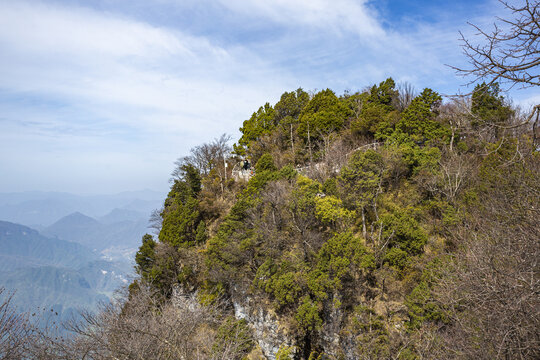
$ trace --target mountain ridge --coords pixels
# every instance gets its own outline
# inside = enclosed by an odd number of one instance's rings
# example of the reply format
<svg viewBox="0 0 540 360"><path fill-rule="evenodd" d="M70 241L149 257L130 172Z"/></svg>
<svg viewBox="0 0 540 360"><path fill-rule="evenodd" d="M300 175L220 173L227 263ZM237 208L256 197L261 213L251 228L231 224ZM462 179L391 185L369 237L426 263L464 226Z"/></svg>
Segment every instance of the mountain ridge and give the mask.
<svg viewBox="0 0 540 360"><path fill-rule="evenodd" d="M6 261L12 260L11 266L16 266L23 267L33 263L34 266L49 265L69 267L79 263L83 259L86 261L95 260L100 257L87 248L80 244L60 239L54 239L48 238L42 235L37 231L26 226L4 221L0 221L0 240L2 247L0 254ZM8 266L6 262L0 263L0 269L4 269Z"/></svg>
<svg viewBox="0 0 540 360"><path fill-rule="evenodd" d="M129 283L133 269L132 264L126 260L118 261L104 260L102 255L80 244L56 238L49 238L26 226L0 220L0 286L14 293L12 302L21 311L37 311L37 309L53 309L58 315L60 321L69 320L73 317L77 318L80 310L96 310L99 303L108 302L114 296L114 292ZM76 212L72 218L94 223L94 220Z"/></svg>
<svg viewBox="0 0 540 360"><path fill-rule="evenodd" d="M141 211L148 217L151 211L160 206L165 194L149 190L143 191L126 192L110 195L92 195L84 196L67 193L55 192L33 192L11 193L0 193L0 219L28 226L38 225L46 227L51 225L63 217L77 211L81 212L95 218L102 217L116 208Z"/></svg>

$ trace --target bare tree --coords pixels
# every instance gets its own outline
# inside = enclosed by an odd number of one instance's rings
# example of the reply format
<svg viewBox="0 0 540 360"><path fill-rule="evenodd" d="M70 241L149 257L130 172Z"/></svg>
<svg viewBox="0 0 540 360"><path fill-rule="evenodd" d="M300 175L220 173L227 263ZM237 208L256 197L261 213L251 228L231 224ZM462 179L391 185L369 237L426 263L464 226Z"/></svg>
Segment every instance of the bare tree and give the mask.
<svg viewBox="0 0 540 360"><path fill-rule="evenodd" d="M440 195L452 204L454 204L459 193L465 187L471 173L473 161L470 156L457 154L450 149L443 149L443 155L438 162L438 169L431 171L421 172L418 177L420 186L432 195Z"/></svg>
<svg viewBox="0 0 540 360"><path fill-rule="evenodd" d="M398 95L394 100L395 106L399 111L403 111L408 107L417 94L415 89L413 85L407 82L397 84Z"/></svg>
<svg viewBox="0 0 540 360"><path fill-rule="evenodd" d="M469 209L473 215L454 233L456 243L461 245L457 254L453 255L454 260L446 270L446 274L434 292L447 310L451 321L443 333L449 354L462 354L455 358L482 359L537 359L540 355L540 315L538 311L540 304L540 269L538 260L540 255L540 239L538 230L539 188L537 181L540 163L529 153L525 159L511 164L502 160L499 168L492 171L489 189L482 195L482 203ZM523 176L522 167L528 168L531 176Z"/></svg>
<svg viewBox="0 0 540 360"><path fill-rule="evenodd" d="M511 88L517 85L523 88L540 86L540 0L519 0L520 5L515 5L508 1L499 0L506 10L512 13L513 17L504 18L498 17L491 30L484 30L474 24L468 23L477 30L477 34L482 40L480 44L475 43L460 32L463 51L469 61L470 67L466 68L450 66L463 76L472 76L471 84L483 79L487 82L486 87L498 82L507 84ZM533 107L531 112L524 122L513 127L525 125L532 123L533 146L536 147L538 142L537 130L540 119L540 103Z"/></svg>
<svg viewBox="0 0 540 360"><path fill-rule="evenodd" d="M219 166L224 166L225 163L231 151L231 146L227 143L231 140L231 136L223 133L220 137L215 139L211 142L196 146L190 150L190 155L180 158L175 161L175 168L171 175L173 180L182 178L183 174L183 165L190 164L199 170L202 175L208 175L211 170Z"/></svg>
<svg viewBox="0 0 540 360"><path fill-rule="evenodd" d="M43 333L34 349L28 358L35 359L84 359L103 360L116 359L120 360L167 359L178 359L191 360L200 359L221 360L242 358L251 347L252 341L246 326L229 326L230 330L225 336L219 334L219 328L226 323L228 313L220 303L210 306L201 306L194 295L189 295L176 291L171 299L160 298L152 289L140 282L138 288L119 300L110 304L103 305L99 313L82 312L82 320L69 322L66 326L75 336L62 338Z"/></svg>
<svg viewBox="0 0 540 360"><path fill-rule="evenodd" d="M29 336L32 332L29 323L27 314L18 313L12 304L13 293L7 293L3 287L0 287L0 359L20 359L24 358L26 345L28 341Z"/></svg>
<svg viewBox="0 0 540 360"><path fill-rule="evenodd" d="M149 218L149 228L153 229L152 230L152 233L157 236L160 232L162 227L163 219L161 215L163 213L164 209L162 206L160 209L154 209L151 213L150 217Z"/></svg>
<svg viewBox="0 0 540 360"><path fill-rule="evenodd" d="M488 81L488 85L497 82L509 83L511 87L518 85L522 87L540 86L540 75L538 71L540 63L540 0L530 0L520 1L521 5L515 5L505 1L499 0L505 8L513 13L513 18L502 18L498 17L493 26L493 30L483 30L478 26L470 23L476 30L483 43L477 44L467 38L460 32L463 50L469 61L470 67L466 68L452 67L460 74L466 76L473 75L473 79L470 83L483 79Z"/></svg>

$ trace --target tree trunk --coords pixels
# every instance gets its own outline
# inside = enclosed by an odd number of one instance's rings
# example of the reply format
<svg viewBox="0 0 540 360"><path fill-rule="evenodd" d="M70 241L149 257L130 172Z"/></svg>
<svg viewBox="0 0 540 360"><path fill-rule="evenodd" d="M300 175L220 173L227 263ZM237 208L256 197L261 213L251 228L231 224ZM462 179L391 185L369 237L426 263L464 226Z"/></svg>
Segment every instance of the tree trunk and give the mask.
<svg viewBox="0 0 540 360"><path fill-rule="evenodd" d="M309 120L307 124L308 128L307 127L308 135L308 146L309 150L310 164L311 165L313 161L312 156L312 149L311 142L310 131Z"/></svg>
<svg viewBox="0 0 540 360"><path fill-rule="evenodd" d="M293 162L295 165L295 159L294 144L293 129L293 125L291 122L290 127L290 131L291 145L291 149Z"/></svg>
<svg viewBox="0 0 540 360"><path fill-rule="evenodd" d="M362 207L362 230L364 239L366 239L367 233L365 217L365 207Z"/></svg>

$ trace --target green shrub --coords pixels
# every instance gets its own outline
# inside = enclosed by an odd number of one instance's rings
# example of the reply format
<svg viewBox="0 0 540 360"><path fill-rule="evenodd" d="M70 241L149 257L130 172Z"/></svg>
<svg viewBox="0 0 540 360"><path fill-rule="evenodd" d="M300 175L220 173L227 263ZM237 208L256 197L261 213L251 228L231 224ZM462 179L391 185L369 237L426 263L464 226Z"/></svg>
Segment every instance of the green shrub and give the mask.
<svg viewBox="0 0 540 360"><path fill-rule="evenodd" d="M306 332L318 331L322 325L322 320L319 313L322 309L322 304L313 301L307 296L303 296L300 304L298 308L296 313L295 318L299 325L302 330Z"/></svg>
<svg viewBox="0 0 540 360"><path fill-rule="evenodd" d="M267 153L265 153L260 157L255 166L255 168L256 172L269 171L276 171L277 169L274 163L274 161L271 154Z"/></svg>
<svg viewBox="0 0 540 360"><path fill-rule="evenodd" d="M414 209L400 209L388 214L381 216L384 227L383 235L389 239L389 247L398 247L411 255L418 255L422 253L424 245L427 243L428 236L414 217Z"/></svg>
<svg viewBox="0 0 540 360"><path fill-rule="evenodd" d="M422 273L421 279L419 283L407 297L405 303L408 308L409 320L408 325L409 329L419 329L423 323L427 321L443 323L447 323L449 319L444 310L436 300L432 293L432 289L440 278L440 267L444 265L443 260L434 260L426 266Z"/></svg>
<svg viewBox="0 0 540 360"><path fill-rule="evenodd" d="M403 250L399 248L391 248L386 254L384 260L386 262L391 266L393 266L401 270L405 268L408 263L409 255Z"/></svg>
<svg viewBox="0 0 540 360"><path fill-rule="evenodd" d="M239 360L249 353L253 347L254 343L251 331L245 319L238 320L233 316L228 316L225 320L218 328L215 340L212 349L215 354L222 354L230 350L231 347L236 349L235 354L236 356L230 360Z"/></svg>
<svg viewBox="0 0 540 360"><path fill-rule="evenodd" d="M155 262L155 248L157 243L154 241L152 236L148 234L145 234L142 239L142 244L137 252L135 256L136 268L138 273L144 278L148 276L148 274Z"/></svg>
<svg viewBox="0 0 540 360"><path fill-rule="evenodd" d="M278 265L274 264L272 259L268 259L258 269L255 277L254 284L258 287L274 297L279 306L283 306L296 304L303 291L301 284L306 282L303 273L295 270L291 263L285 261Z"/></svg>
<svg viewBox="0 0 540 360"><path fill-rule="evenodd" d="M276 360L293 360L294 355L295 351L294 347L284 346L280 346L279 350L278 351L275 355L276 356Z"/></svg>

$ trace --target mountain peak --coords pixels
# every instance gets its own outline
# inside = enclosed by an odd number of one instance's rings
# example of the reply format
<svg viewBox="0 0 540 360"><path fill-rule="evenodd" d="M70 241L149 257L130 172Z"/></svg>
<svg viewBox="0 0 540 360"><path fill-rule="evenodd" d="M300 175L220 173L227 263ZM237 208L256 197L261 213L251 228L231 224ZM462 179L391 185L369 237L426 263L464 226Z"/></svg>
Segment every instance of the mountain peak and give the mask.
<svg viewBox="0 0 540 360"><path fill-rule="evenodd" d="M99 223L97 220L80 212L77 211L70 214L64 217L59 220L54 224L52 226L56 225L55 224L68 222L74 224L86 225Z"/></svg>
<svg viewBox="0 0 540 360"><path fill-rule="evenodd" d="M68 235L74 231L86 231L94 228L101 224L95 219L79 212L74 212L62 218L50 226L46 228L43 232L47 235L52 236L57 236L63 238L67 240L71 240Z"/></svg>

